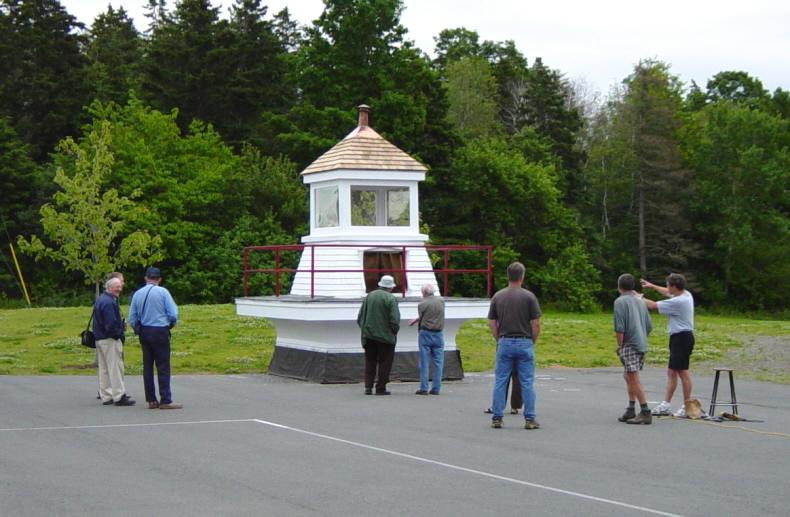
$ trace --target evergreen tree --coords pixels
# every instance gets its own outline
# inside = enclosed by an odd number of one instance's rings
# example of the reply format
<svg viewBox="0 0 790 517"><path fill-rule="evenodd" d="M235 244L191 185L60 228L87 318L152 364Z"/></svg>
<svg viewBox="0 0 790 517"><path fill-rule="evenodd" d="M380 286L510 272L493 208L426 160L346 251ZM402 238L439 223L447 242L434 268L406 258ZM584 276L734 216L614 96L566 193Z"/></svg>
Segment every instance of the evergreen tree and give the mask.
<svg viewBox="0 0 790 517"><path fill-rule="evenodd" d="M86 62L81 50L86 40L79 31L84 27L63 8L58 0L3 0L0 10L0 60L3 64L3 72L0 76L0 116L7 116L22 142L28 145L32 158L42 163L62 137L77 134L82 105L86 104L87 92L84 77Z"/></svg>
<svg viewBox="0 0 790 517"><path fill-rule="evenodd" d="M140 72L139 68L143 53L143 39L122 7L116 11L110 5L107 11L97 16L91 27L86 53L89 62L88 77L92 98L105 103L111 101L121 104L126 104L130 90L139 91L140 85Z"/></svg>
<svg viewBox="0 0 790 517"><path fill-rule="evenodd" d="M687 271L690 259L697 255L699 250L692 237L688 208L689 196L681 194L690 187L690 170L684 165L676 138L680 123L678 116L681 100L679 81L669 73L668 68L664 63L649 60L640 62L625 83L627 88L619 116L624 117L624 122L631 131L631 149L636 160L632 184L637 230L637 252L640 274L645 277L661 277L670 271Z"/></svg>
<svg viewBox="0 0 790 517"><path fill-rule="evenodd" d="M284 116L266 116L258 129L255 140L264 149L290 149L289 156L303 166L333 145L353 127L356 117L353 107L365 103L372 107L372 124L380 134L407 152L415 155L436 168L447 163L451 136L445 126L447 103L442 85L426 59L404 37L406 31L398 22L402 7L401 0L325 0L325 11L306 32L306 38L295 57L296 85L300 93L300 102ZM297 154L305 145L314 150L305 161ZM345 118L349 123L342 125L331 123Z"/></svg>
<svg viewBox="0 0 790 517"><path fill-rule="evenodd" d="M225 93L228 78L222 66L221 58L226 57L217 53L217 35L219 27L218 9L211 6L210 0L183 0L177 4L175 12L158 20L152 31L146 57L143 63L143 97L155 108L165 112L178 108L178 123L184 131L194 119L215 123L223 115L221 98Z"/></svg>

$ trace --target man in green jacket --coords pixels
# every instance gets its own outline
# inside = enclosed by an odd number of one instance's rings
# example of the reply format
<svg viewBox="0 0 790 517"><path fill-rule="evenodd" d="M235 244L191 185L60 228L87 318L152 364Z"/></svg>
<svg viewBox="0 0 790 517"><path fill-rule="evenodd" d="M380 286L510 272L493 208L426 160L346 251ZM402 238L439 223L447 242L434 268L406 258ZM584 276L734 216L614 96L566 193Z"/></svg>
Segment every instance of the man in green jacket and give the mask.
<svg viewBox="0 0 790 517"><path fill-rule="evenodd" d="M386 389L393 361L398 331L400 327L400 314L397 301L391 293L395 286L394 278L389 275L383 275L378 284L379 288L368 294L361 305L357 319L357 323L361 329L362 346L365 352L365 395L373 394L374 380L377 378L375 395L391 395Z"/></svg>

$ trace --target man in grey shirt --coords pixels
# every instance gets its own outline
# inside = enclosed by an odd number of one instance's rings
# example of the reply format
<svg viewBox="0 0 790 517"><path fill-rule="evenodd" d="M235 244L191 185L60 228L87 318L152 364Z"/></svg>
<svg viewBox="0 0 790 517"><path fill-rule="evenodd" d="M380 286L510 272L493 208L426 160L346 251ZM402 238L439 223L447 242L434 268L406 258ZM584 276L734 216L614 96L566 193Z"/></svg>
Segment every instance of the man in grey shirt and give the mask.
<svg viewBox="0 0 790 517"><path fill-rule="evenodd" d="M645 305L634 291L635 280L632 274L621 274L618 280L618 289L620 296L615 300L613 315L614 330L617 344L617 354L624 367L624 375L629 401L629 405L625 412L618 420L631 424L652 424L652 418L641 383L639 373L642 369L644 364L644 356L647 349L647 336L652 330L652 323ZM635 403L637 399L640 404L640 414L635 414Z"/></svg>
<svg viewBox="0 0 790 517"><path fill-rule="evenodd" d="M445 301L436 295L434 285L426 284L421 287L423 299L418 306L418 318L411 321L410 326L419 323L419 343L420 361L419 365L420 377L420 385L416 395L439 395L443 370L444 350L443 330L445 315ZM430 362L434 367L431 390L428 392L428 385Z"/></svg>

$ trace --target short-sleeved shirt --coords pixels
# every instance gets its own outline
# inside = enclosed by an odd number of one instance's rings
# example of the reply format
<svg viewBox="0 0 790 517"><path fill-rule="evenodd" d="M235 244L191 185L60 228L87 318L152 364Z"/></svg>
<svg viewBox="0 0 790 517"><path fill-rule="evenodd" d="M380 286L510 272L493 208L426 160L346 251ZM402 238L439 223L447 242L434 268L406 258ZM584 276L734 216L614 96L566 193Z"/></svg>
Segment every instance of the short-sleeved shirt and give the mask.
<svg viewBox="0 0 790 517"><path fill-rule="evenodd" d="M694 330L694 303L692 295L689 291L685 290L678 295L665 300L658 301L657 306L658 312L668 316L667 333L671 335L681 332Z"/></svg>
<svg viewBox="0 0 790 517"><path fill-rule="evenodd" d="M434 295L426 296L418 305L419 328L424 330L443 331L445 316L445 304L443 299Z"/></svg>
<svg viewBox="0 0 790 517"><path fill-rule="evenodd" d="M623 346L627 346L632 347L643 353L647 351L647 336L652 330L652 323L646 305L641 300L630 294L623 294L616 299L614 303L613 319L614 321L614 332L623 334Z"/></svg>
<svg viewBox="0 0 790 517"><path fill-rule="evenodd" d="M496 292L491 300L488 316L488 320L497 320L498 336L514 335L532 337L531 321L539 319L542 315L537 297L530 291L521 287L507 287Z"/></svg>

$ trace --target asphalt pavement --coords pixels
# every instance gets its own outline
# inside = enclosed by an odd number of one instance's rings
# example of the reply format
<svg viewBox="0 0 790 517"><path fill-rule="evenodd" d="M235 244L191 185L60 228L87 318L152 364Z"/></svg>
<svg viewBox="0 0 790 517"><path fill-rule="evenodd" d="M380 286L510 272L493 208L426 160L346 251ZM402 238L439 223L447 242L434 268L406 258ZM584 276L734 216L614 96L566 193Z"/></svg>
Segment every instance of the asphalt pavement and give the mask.
<svg viewBox="0 0 790 517"><path fill-rule="evenodd" d="M490 429L490 417L482 412L490 403L492 375L468 373L463 381L445 383L440 396L415 396L416 383L392 383L390 397L363 396L361 384L317 385L265 375L174 376L174 400L184 404L184 410L149 410L144 402L141 377L126 377L129 394L139 402L135 407L103 406L95 399L97 380L89 376L0 377L0 516L81 515L244 515L335 516L640 515L787 515L790 504L790 386L741 380L735 379L741 417L764 422L717 423L662 417L645 427L618 423L625 404L625 387L620 369L588 369L550 369L537 371L537 410L542 429L525 431L522 416L505 414L503 429ZM642 378L651 402L659 402L665 381L664 369L647 369ZM695 375L694 395L708 408L712 376ZM728 385L724 385L719 398L728 399Z"/></svg>

